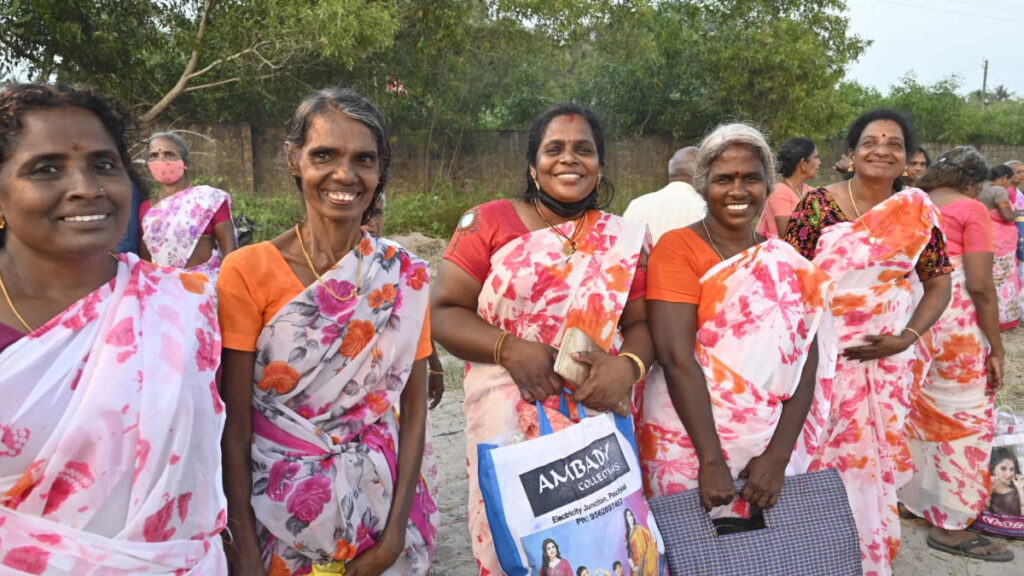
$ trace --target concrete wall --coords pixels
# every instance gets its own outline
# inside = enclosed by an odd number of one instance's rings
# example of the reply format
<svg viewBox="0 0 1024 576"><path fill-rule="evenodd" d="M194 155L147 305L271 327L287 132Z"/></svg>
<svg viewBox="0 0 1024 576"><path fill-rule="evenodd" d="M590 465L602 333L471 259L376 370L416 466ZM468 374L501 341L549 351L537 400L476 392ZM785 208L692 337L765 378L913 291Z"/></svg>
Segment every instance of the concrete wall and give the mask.
<svg viewBox="0 0 1024 576"><path fill-rule="evenodd" d="M475 187L502 192L519 192L525 185L527 132L473 132L464 134L459 146L433 146L428 155L424 138L393 136L393 161L388 189L397 194L429 190L436 182L450 182L460 187ZM172 127L189 142L192 150L192 174L206 182L213 183L237 193L272 196L295 192L295 184L286 168L283 152L284 128L252 126L245 124L220 124L216 125L189 125ZM667 162L674 150L688 144L669 137L648 136L610 142L605 172L623 195L634 196L660 188L665 184ZM1024 160L1024 146L982 145L980 149L992 164L1014 159ZM841 142L821 144L823 163L817 184L831 182L831 167L845 147ZM925 146L934 160L951 146L927 142Z"/></svg>

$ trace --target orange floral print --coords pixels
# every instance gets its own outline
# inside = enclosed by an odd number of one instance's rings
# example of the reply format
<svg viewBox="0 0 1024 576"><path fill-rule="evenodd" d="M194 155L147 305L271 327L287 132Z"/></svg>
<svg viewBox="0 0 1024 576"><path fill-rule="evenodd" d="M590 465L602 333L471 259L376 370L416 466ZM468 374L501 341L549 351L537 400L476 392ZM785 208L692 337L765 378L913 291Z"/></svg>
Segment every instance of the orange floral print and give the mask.
<svg viewBox="0 0 1024 576"><path fill-rule="evenodd" d="M181 274L181 282L186 291L196 294L203 294L206 290L206 286L210 280L205 274L194 272Z"/></svg>
<svg viewBox="0 0 1024 576"><path fill-rule="evenodd" d="M346 358L353 359L361 352L374 336L376 332L373 324L366 320L354 320L349 322L347 330L340 348L339 353Z"/></svg>
<svg viewBox="0 0 1024 576"><path fill-rule="evenodd" d="M285 394L291 391L295 387L299 380L301 375L284 361L274 361L267 365L264 371L262 379L259 381L258 386L261 390L268 391L272 389L279 394Z"/></svg>

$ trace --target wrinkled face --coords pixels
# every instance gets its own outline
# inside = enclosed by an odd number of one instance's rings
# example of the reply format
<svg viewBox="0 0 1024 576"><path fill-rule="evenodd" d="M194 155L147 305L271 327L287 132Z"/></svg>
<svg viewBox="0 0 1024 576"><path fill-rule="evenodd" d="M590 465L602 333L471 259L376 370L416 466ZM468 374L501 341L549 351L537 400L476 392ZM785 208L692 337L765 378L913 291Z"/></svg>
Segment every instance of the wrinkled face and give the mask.
<svg viewBox="0 0 1024 576"><path fill-rule="evenodd" d="M555 559L558 555L557 545L553 542L548 542L545 546L545 553L549 559Z"/></svg>
<svg viewBox="0 0 1024 576"><path fill-rule="evenodd" d="M595 189L601 169L598 151L590 125L583 117L576 115L562 115L552 119L545 130L531 173L545 192L552 197L562 202L571 203L583 200Z"/></svg>
<svg viewBox="0 0 1024 576"><path fill-rule="evenodd" d="M291 173L299 179L308 214L317 214L326 219L356 226L360 225L363 214L370 205L380 179L380 161L375 137L367 126L338 110L330 110L314 118L307 129L305 144L299 149L286 145Z"/></svg>
<svg viewBox="0 0 1024 576"><path fill-rule="evenodd" d="M907 163L907 173L908 185L913 185L927 169L927 162L924 153L918 151L910 157L910 159Z"/></svg>
<svg viewBox="0 0 1024 576"><path fill-rule="evenodd" d="M765 168L755 152L747 146L733 145L728 148L711 164L707 178L706 202L709 216L720 224L728 228L738 229L749 228L763 207L767 193Z"/></svg>
<svg viewBox="0 0 1024 576"><path fill-rule="evenodd" d="M131 183L114 140L95 113L76 107L37 110L25 113L22 119L23 129L10 155L0 168L0 213L7 221L7 247L20 245L42 256L60 260L72 257L87 257L112 250L125 231L130 217Z"/></svg>
<svg viewBox="0 0 1024 576"><path fill-rule="evenodd" d="M993 473L993 479L999 483L1007 486L1011 485L1013 476L1016 472L1013 462L1009 459L1002 459L995 467Z"/></svg>
<svg viewBox="0 0 1024 576"><path fill-rule="evenodd" d="M901 175L906 164L906 152L904 136L899 124L890 120L875 120L867 125L863 131L856 147L853 151L854 170L864 178L894 180Z"/></svg>

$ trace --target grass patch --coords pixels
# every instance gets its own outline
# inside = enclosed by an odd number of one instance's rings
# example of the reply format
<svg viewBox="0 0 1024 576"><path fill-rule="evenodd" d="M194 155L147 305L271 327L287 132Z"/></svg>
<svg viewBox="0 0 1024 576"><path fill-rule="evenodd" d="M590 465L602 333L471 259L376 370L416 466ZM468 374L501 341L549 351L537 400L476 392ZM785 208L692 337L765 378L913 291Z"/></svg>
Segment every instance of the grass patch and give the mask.
<svg viewBox="0 0 1024 576"><path fill-rule="evenodd" d="M465 211L475 206L504 196L484 187L472 187L468 189L461 189L449 183L441 183L428 192L404 193L389 192L386 213L385 234L398 235L414 232L437 238L449 238L455 230L458 221Z"/></svg>
<svg viewBox="0 0 1024 576"><path fill-rule="evenodd" d="M303 218L305 210L298 193L279 196L251 196L240 194L232 194L232 207L234 216L244 215L256 223L252 243L273 239L298 222Z"/></svg>

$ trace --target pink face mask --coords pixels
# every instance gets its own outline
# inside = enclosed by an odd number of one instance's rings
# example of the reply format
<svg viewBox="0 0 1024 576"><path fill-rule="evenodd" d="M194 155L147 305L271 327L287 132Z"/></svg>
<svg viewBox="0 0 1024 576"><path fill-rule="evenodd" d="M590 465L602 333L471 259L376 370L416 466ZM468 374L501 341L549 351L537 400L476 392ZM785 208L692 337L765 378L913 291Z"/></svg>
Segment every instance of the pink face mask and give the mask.
<svg viewBox="0 0 1024 576"><path fill-rule="evenodd" d="M169 185L178 182L183 176L185 172L185 165L183 160L171 160L167 161L152 161L148 162L149 169L154 179L161 184Z"/></svg>

